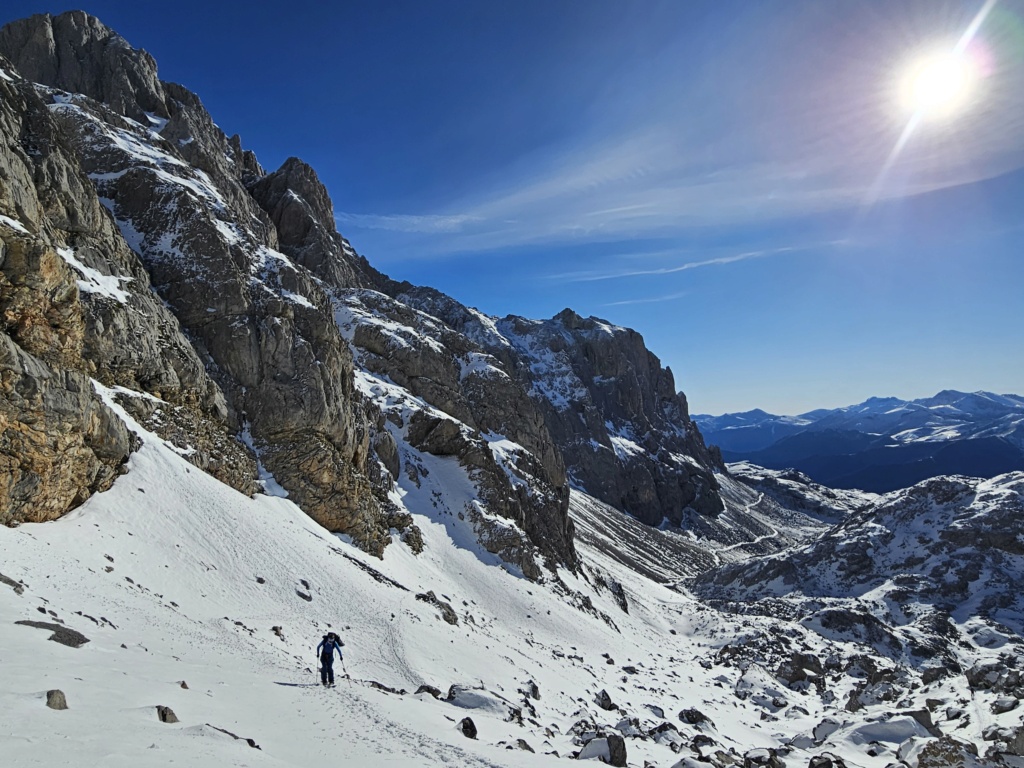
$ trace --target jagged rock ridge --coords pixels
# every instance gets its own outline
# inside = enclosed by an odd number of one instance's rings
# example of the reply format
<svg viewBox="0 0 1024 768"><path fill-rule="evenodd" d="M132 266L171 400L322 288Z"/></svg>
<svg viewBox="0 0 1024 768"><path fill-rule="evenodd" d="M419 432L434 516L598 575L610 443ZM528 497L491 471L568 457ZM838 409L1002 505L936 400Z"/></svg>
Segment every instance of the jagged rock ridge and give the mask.
<svg viewBox="0 0 1024 768"><path fill-rule="evenodd" d="M568 503L570 481L649 524L681 524L686 516L720 514L719 457L706 449L673 380L636 333L567 311L549 321L489 318L433 290L397 283L373 269L336 230L329 195L313 169L295 157L268 174L237 137L222 134L193 92L158 78L155 60L83 12L15 21L0 30L4 134L11 137L0 159L7 181L0 193L5 283L1 294L10 369L35 398L5 400L7 424L24 423L35 408L39 441L50 445L34 453L8 428L4 457L11 467L9 521L58 516L109 484L131 450L131 439L103 401L114 400L174 443L196 464L248 494L262 485L286 490L315 520L380 555L396 529L415 550L420 538L400 502L403 482L420 489L425 457L453 457L475 490L464 508L441 513L468 519L486 548L538 579L538 561L576 566ZM97 391L89 377L111 389Z"/></svg>

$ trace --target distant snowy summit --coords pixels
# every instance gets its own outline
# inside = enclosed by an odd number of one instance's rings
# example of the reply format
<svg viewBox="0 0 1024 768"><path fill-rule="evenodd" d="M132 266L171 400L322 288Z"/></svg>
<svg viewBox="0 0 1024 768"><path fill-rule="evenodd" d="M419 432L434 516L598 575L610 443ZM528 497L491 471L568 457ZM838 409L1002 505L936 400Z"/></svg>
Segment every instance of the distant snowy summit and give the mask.
<svg viewBox="0 0 1024 768"><path fill-rule="evenodd" d="M715 416L694 415L707 443L719 446L726 462L747 461L773 469L797 468L818 482L840 488L856 488L874 492L892 491L941 474L958 474L988 478L1011 471L1024 469L1024 398L1018 395L944 390L932 397L913 400L874 397L856 405L834 409L819 409L795 416L780 416L759 410Z"/></svg>

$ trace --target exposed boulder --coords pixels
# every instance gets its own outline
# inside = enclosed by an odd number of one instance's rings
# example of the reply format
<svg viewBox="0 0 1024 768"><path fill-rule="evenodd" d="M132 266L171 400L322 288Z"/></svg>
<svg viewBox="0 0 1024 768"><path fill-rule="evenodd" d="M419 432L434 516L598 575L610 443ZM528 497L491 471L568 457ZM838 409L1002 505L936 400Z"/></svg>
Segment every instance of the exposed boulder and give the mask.
<svg viewBox="0 0 1024 768"><path fill-rule="evenodd" d="M69 647L77 648L89 642L89 639L81 633L64 625L50 622L44 622L28 620L19 620L14 624L48 630L52 632L51 636L47 639Z"/></svg>
<svg viewBox="0 0 1024 768"><path fill-rule="evenodd" d="M829 752L825 752L811 757L808 763L808 768L848 768L843 759Z"/></svg>
<svg viewBox="0 0 1024 768"><path fill-rule="evenodd" d="M609 693L605 689L601 689L596 695L594 701L600 709L611 711L617 709L611 698Z"/></svg>
<svg viewBox="0 0 1024 768"><path fill-rule="evenodd" d="M160 722L171 724L180 722L179 721L173 710L169 707L161 705L157 705L156 708L157 715Z"/></svg>
<svg viewBox="0 0 1024 768"><path fill-rule="evenodd" d="M416 599L429 604L433 605L439 609L440 617L447 623L451 625L458 625L458 615L447 601L439 600L432 590L425 593L416 594Z"/></svg>
<svg viewBox="0 0 1024 768"><path fill-rule="evenodd" d="M684 723L690 725L699 726L706 724L713 728L715 727L713 722L706 715L696 708L687 708L680 711L678 714L679 719Z"/></svg>
<svg viewBox="0 0 1024 768"><path fill-rule="evenodd" d="M478 731L472 719L468 716L461 719L457 725L457 729L466 737L472 739L476 739Z"/></svg>
<svg viewBox="0 0 1024 768"><path fill-rule="evenodd" d="M64 710L68 709L65 694L59 689L47 690L46 697L46 706L55 710Z"/></svg>
<svg viewBox="0 0 1024 768"><path fill-rule="evenodd" d="M624 739L620 735L613 733L594 737L587 741L582 747L577 756L576 760L593 760L613 766L626 766L626 748Z"/></svg>

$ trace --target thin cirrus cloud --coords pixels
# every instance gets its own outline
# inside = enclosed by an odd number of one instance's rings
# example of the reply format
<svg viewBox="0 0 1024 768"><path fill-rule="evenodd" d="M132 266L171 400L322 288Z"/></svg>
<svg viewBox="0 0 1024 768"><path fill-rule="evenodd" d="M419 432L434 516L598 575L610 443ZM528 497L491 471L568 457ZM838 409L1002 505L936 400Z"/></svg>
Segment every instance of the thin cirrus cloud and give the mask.
<svg viewBox="0 0 1024 768"><path fill-rule="evenodd" d="M399 214L364 214L336 211L334 213L336 221L339 226L345 225L362 229L371 229L410 233L449 233L461 231L473 218L467 215L449 215L427 214L421 215Z"/></svg>
<svg viewBox="0 0 1024 768"><path fill-rule="evenodd" d="M339 221L350 227L402 233L411 247L407 251L429 258L506 249L683 237L701 228L756 225L848 209L852 215L868 201L884 201L980 181L1024 166L1024 152L1018 136L1024 127L1024 67L1006 65L993 71L973 108L953 121L924 128L904 147L891 174L881 174L906 123L887 90L903 59L910 55L920 19L897 28L880 27L877 13L849 12L851 28L839 35L827 14L809 13L776 28L762 47L749 45L765 31L752 23L741 38L733 39L726 55L703 60L700 70L686 69L688 77L643 78L635 72L604 89L581 127L508 169L464 167L454 157L449 167L467 193L439 209L426 207L421 215L338 213ZM922 27L929 38L962 31L958 17L944 28L937 22ZM605 122L593 115L630 115L630 122ZM986 26L998 54L998 25ZM423 200L437 198L424 189Z"/></svg>
<svg viewBox="0 0 1024 768"><path fill-rule="evenodd" d="M633 299L622 300L604 303L602 306L607 307L621 306L641 304L659 303L677 300L690 294L687 290L666 295Z"/></svg>
<svg viewBox="0 0 1024 768"><path fill-rule="evenodd" d="M384 215L337 212L339 225L417 235L417 253L428 256L522 247L611 242L649 238L683 236L701 227L748 225L859 207L872 180L864 169L881 166L874 158L853 159L840 151L796 158L753 159L742 162L727 160L730 148L707 146L696 152L663 135L653 134L576 151L562 160L540 165L503 188L477 192L447 213L416 215ZM911 196L992 174L970 173L955 177L925 173L886 196ZM751 259L763 254L744 254Z"/></svg>
<svg viewBox="0 0 1024 768"><path fill-rule="evenodd" d="M773 249L750 251L732 255L697 261L692 261L668 267L649 269L636 269L566 273L550 276L551 279L572 282L586 282L644 276L668 275L698 268L722 265L759 258L772 256L797 250L797 248L787 246ZM639 303L632 301L626 302L617 302L614 304Z"/></svg>

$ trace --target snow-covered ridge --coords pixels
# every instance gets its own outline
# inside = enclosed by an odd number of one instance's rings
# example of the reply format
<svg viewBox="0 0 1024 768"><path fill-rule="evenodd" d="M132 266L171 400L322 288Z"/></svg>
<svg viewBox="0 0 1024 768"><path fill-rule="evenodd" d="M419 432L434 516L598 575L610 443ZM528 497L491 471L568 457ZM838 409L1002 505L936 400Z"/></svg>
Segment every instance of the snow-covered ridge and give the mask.
<svg viewBox="0 0 1024 768"><path fill-rule="evenodd" d="M830 410L818 410L795 416L779 416L759 410L718 416L699 414L693 417L703 431L714 436L724 448L734 448L730 435L748 432L764 432L760 447L767 445L771 440L803 430L843 429L891 436L896 443L930 442L977 436L1003 436L1024 448L1024 397L1016 395L1001 395L983 391L968 393L946 390L932 397L907 401L896 398L871 398L859 404Z"/></svg>

